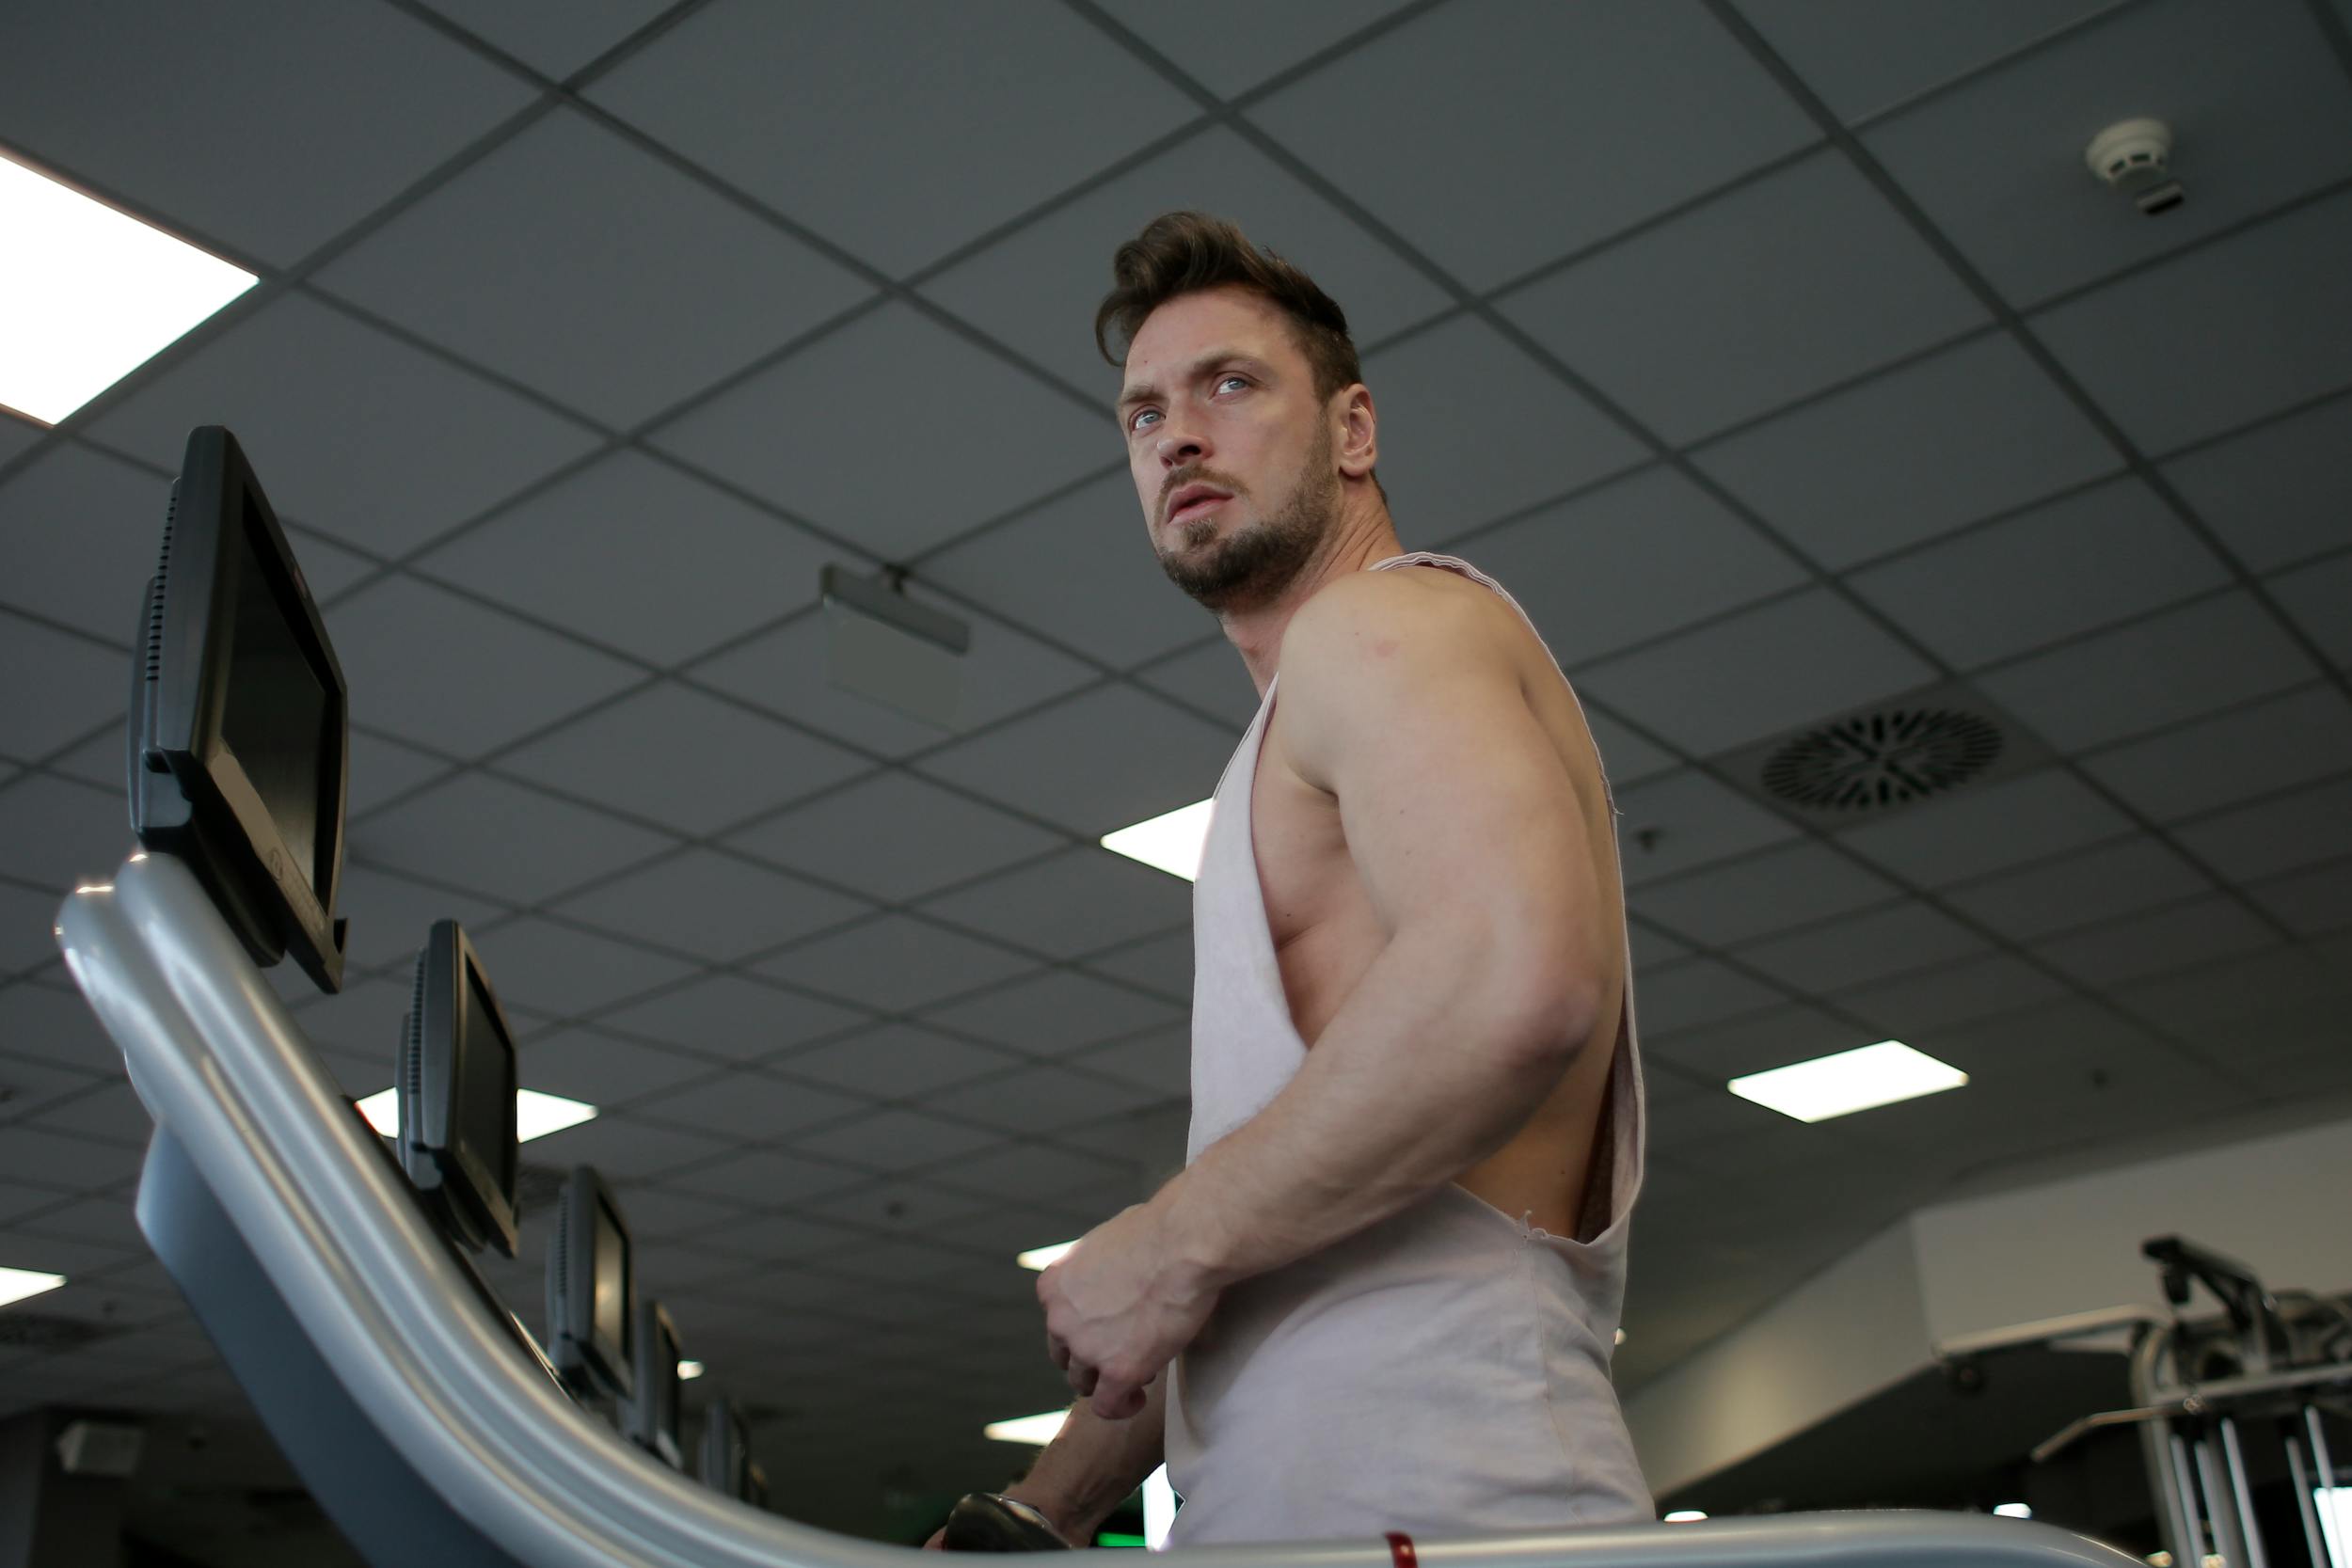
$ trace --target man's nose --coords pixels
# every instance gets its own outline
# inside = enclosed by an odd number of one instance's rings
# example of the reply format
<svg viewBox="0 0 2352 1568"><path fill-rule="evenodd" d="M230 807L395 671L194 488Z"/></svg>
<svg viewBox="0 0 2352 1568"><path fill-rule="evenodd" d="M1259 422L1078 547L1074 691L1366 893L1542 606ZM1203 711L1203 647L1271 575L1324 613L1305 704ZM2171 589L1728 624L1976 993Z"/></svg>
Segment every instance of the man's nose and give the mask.
<svg viewBox="0 0 2352 1568"><path fill-rule="evenodd" d="M1165 427L1157 444L1157 451L1164 467L1173 467L1186 463L1200 461L1207 455L1206 444L1196 430L1178 426L1172 420Z"/></svg>

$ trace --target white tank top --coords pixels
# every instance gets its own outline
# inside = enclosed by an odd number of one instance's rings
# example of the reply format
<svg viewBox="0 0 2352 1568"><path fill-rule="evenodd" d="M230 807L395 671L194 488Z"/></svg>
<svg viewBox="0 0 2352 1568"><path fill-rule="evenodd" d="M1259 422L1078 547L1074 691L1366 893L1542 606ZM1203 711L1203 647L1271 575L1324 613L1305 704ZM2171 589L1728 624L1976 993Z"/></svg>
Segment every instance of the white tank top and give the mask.
<svg viewBox="0 0 2352 1568"><path fill-rule="evenodd" d="M1579 1239L1551 1235L1448 1182L1411 1207L1320 1252L1228 1289L1200 1337L1170 1366L1165 1439L1169 1479L1184 1501L1168 1539L1171 1546L1408 1534L1420 1538L1645 1522L1655 1517L1608 1371L1623 1297L1629 1215L1638 1193L1645 1119L1629 956L1621 1018ZM1305 1062L1273 949L1253 848L1251 792L1278 676L1220 781L1195 892L1196 963L1188 1160L1263 1109ZM1455 558L1422 552L1381 561L1373 570L1422 564L1455 571L1515 602L1496 582Z"/></svg>

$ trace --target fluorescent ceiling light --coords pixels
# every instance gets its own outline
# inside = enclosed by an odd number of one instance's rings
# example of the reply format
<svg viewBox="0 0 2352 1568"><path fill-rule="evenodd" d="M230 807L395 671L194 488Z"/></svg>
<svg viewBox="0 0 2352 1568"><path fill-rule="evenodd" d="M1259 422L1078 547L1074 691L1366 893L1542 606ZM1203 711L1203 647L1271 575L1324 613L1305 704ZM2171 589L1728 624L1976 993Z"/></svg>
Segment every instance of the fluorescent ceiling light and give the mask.
<svg viewBox="0 0 2352 1568"><path fill-rule="evenodd" d="M67 1277L61 1275L4 1267L0 1267L0 1307L36 1295L63 1285Z"/></svg>
<svg viewBox="0 0 2352 1568"><path fill-rule="evenodd" d="M0 156L0 231L11 239L0 251L0 404L51 424L64 419L253 286L257 277L31 169Z"/></svg>
<svg viewBox="0 0 2352 1568"><path fill-rule="evenodd" d="M1994 1506L1991 1513L1998 1516L2021 1519L2031 1519L2032 1512L2030 1506L2023 1502L2004 1502Z"/></svg>
<svg viewBox="0 0 2352 1568"><path fill-rule="evenodd" d="M1890 1040L1732 1080L1727 1086L1733 1094L1809 1123L1965 1085L1968 1075L1899 1041Z"/></svg>
<svg viewBox="0 0 2352 1568"><path fill-rule="evenodd" d="M1203 800L1103 836L1102 847L1187 880L1196 880L1215 801Z"/></svg>
<svg viewBox="0 0 2352 1568"><path fill-rule="evenodd" d="M678 1377L683 1381L689 1381L700 1378L706 1371L705 1364L698 1360L689 1359L681 1359L677 1364L676 1370Z"/></svg>
<svg viewBox="0 0 2352 1568"><path fill-rule="evenodd" d="M1147 1478L1142 1488L1142 1501L1145 1528L1144 1541L1148 1550L1164 1551L1177 1509L1176 1497L1164 1464Z"/></svg>
<svg viewBox="0 0 2352 1568"><path fill-rule="evenodd" d="M1621 1346L1626 1342L1627 1337L1626 1332L1623 1328L1619 1328L1614 1331L1613 1338L1613 1345Z"/></svg>
<svg viewBox="0 0 2352 1568"><path fill-rule="evenodd" d="M1692 1510L1683 1510L1667 1513L1663 1517L1664 1523L1690 1523L1705 1521L1708 1516L1705 1512Z"/></svg>
<svg viewBox="0 0 2352 1568"><path fill-rule="evenodd" d="M1071 1241L1017 1254L1017 1262L1024 1268L1041 1272L1065 1257L1078 1244L1076 1241Z"/></svg>
<svg viewBox="0 0 2352 1568"><path fill-rule="evenodd" d="M526 1142L594 1118L599 1114L598 1107L542 1092L524 1089L516 1091L516 1115L518 1142ZM359 1111L381 1136L391 1137L398 1135L397 1089L388 1088L358 1101Z"/></svg>
<svg viewBox="0 0 2352 1568"><path fill-rule="evenodd" d="M984 1435L994 1440L1043 1446L1050 1443L1060 1431L1070 1413L1067 1408L1031 1416L989 1423L984 1429Z"/></svg>
<svg viewBox="0 0 2352 1568"><path fill-rule="evenodd" d="M2325 1545L2330 1563L2341 1564L2347 1562L2347 1549L2352 1549L2352 1486L2314 1487L2313 1500L2322 1529Z"/></svg>

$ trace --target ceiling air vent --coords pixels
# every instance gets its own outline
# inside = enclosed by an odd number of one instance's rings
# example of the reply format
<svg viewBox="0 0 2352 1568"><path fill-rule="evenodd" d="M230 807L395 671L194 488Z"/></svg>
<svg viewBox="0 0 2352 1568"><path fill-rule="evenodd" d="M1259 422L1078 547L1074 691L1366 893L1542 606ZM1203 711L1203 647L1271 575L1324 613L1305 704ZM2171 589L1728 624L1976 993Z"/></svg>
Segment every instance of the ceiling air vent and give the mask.
<svg viewBox="0 0 2352 1568"><path fill-rule="evenodd" d="M1836 715L1714 759L1720 770L1761 803L1828 823L1858 821L1909 809L1960 791L2030 770L2050 759L2050 752L2017 721L1963 683L1949 682Z"/></svg>

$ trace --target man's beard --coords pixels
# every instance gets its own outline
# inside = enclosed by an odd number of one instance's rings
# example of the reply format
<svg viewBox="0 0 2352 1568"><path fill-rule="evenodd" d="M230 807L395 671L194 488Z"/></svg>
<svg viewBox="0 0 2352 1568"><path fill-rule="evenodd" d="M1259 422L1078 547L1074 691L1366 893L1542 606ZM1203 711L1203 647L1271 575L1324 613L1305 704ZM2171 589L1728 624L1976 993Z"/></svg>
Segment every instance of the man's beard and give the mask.
<svg viewBox="0 0 2352 1568"><path fill-rule="evenodd" d="M1196 541L1213 538L1216 523L1207 520L1179 528L1179 554L1160 553L1160 562L1168 578L1203 607L1222 614L1256 609L1275 600L1311 562L1337 515L1341 483L1330 467L1331 443L1327 431L1310 453L1288 503L1274 515L1241 528L1202 552L1192 551Z"/></svg>

